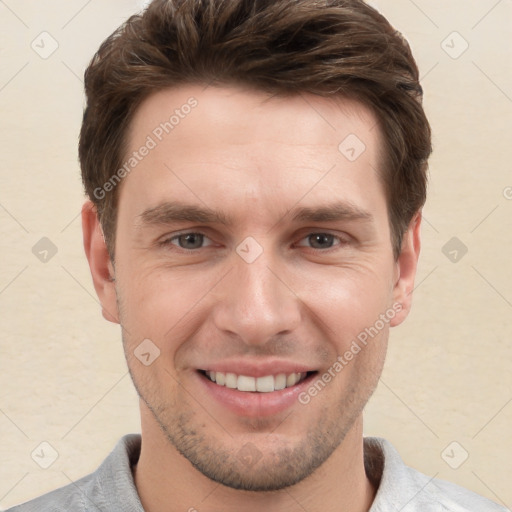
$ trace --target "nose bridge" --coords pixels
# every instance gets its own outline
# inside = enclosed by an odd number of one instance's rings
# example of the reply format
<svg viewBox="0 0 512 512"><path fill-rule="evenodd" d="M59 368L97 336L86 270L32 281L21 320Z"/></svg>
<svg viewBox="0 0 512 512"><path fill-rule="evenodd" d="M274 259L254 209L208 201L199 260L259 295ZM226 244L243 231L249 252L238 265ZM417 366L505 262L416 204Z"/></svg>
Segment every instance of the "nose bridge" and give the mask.
<svg viewBox="0 0 512 512"><path fill-rule="evenodd" d="M238 255L233 259L234 267L223 284L222 291L222 298L217 302L214 318L218 329L234 333L246 343L255 344L263 344L275 335L293 331L300 322L300 311L298 298L294 294L279 277L279 266L275 258L268 251L264 251L254 260L248 259Z"/></svg>

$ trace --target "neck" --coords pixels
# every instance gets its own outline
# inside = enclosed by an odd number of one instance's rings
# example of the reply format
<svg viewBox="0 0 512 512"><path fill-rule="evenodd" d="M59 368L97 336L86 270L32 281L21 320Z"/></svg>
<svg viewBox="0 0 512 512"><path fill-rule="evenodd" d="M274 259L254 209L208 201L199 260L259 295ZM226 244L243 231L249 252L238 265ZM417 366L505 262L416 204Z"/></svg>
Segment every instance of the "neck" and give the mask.
<svg viewBox="0 0 512 512"><path fill-rule="evenodd" d="M219 484L206 477L191 465L172 445L167 439L148 411L142 411L142 442L140 458L134 471L135 484L145 512L210 512L221 510L228 512L243 510L247 512L258 512L263 509L267 512L337 512L348 509L352 512L368 512L375 497L376 490L367 478L364 468L364 460L362 426L362 417L360 416L342 442L325 463L312 474L297 484L279 491L267 492L239 491Z"/></svg>

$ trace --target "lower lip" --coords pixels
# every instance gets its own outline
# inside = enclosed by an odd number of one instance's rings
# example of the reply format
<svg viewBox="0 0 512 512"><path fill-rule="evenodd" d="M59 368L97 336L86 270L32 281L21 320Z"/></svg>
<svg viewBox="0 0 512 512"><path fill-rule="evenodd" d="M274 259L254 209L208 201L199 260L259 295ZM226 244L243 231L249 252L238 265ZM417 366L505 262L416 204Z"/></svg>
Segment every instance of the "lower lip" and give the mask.
<svg viewBox="0 0 512 512"><path fill-rule="evenodd" d="M298 401L298 395L306 389L316 374L316 372L309 375L301 382L289 388L271 392L245 392L219 385L213 382L206 376L200 372L196 372L201 382L214 399L232 412L240 416L251 417L258 417L275 415L286 410Z"/></svg>

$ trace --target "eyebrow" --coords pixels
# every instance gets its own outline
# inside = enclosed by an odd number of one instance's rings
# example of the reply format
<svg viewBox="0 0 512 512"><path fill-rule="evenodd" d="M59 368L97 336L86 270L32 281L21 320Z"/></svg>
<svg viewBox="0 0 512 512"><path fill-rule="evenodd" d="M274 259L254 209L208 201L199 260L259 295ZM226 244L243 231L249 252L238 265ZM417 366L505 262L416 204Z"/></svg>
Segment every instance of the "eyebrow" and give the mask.
<svg viewBox="0 0 512 512"><path fill-rule="evenodd" d="M306 222L324 222L346 220L358 220L369 221L373 220L373 215L369 212L351 203L341 202L331 204L315 208L303 207L298 209L292 218L293 221Z"/></svg>
<svg viewBox="0 0 512 512"><path fill-rule="evenodd" d="M222 211L213 210L207 207L188 204L173 201L166 202L146 210L138 216L143 226L160 225L170 224L174 222L192 222L208 224L218 224L229 226L235 223L231 217ZM282 220L293 211L292 222L330 222L343 220L348 221L373 221L373 214L349 202L343 202L337 202L318 207L308 207L294 208L286 213L281 219Z"/></svg>
<svg viewBox="0 0 512 512"><path fill-rule="evenodd" d="M219 224L228 225L231 223L229 217L222 212L213 210L207 207L203 207L177 202L166 202L154 207L146 210L138 216L141 220L142 224L151 225L168 224L175 222L184 221L211 224L215 223Z"/></svg>

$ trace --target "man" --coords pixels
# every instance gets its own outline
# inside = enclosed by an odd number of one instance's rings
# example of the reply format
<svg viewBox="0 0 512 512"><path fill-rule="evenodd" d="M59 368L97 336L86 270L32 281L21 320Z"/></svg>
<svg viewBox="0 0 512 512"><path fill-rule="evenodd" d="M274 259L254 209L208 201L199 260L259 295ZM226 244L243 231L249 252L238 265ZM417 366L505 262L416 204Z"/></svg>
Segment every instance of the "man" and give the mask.
<svg viewBox="0 0 512 512"><path fill-rule="evenodd" d="M425 201L427 160L431 151L430 128L422 108L417 68L406 41L375 10L358 0L154 0L143 14L132 17L103 44L85 74L87 102L80 139L82 177L89 198L82 211L85 250L105 319L120 324L127 363L140 399L142 435L125 435L95 474L16 508L12 511L303 511L497 511L505 509L456 485L430 478L404 465L389 441L362 437L362 410L379 382L390 328L403 322L410 309L420 242L421 209Z"/></svg>

